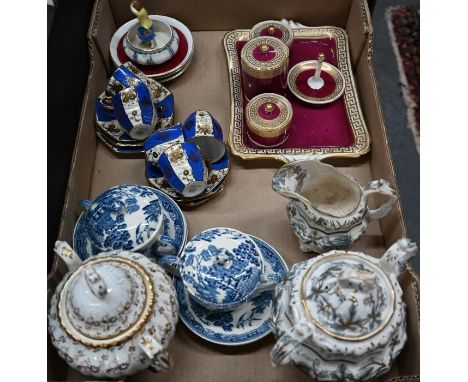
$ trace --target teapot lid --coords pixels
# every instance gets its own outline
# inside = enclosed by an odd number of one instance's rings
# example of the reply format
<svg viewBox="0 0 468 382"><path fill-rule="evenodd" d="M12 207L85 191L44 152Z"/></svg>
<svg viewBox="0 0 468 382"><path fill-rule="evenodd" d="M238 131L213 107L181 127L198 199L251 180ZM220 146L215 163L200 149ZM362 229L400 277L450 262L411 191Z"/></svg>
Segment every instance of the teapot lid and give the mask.
<svg viewBox="0 0 468 382"><path fill-rule="evenodd" d="M60 294L58 305L58 313L61 324L68 334L76 340L86 345L94 347L106 347L116 345L132 337L139 331L149 318L155 297L152 280L144 268L137 262L124 257L112 256L104 256L90 259L79 267L66 282Z"/></svg>
<svg viewBox="0 0 468 382"><path fill-rule="evenodd" d="M383 271L362 255L356 253L338 252L326 256L311 265L304 275L301 286L301 299L308 318L320 329L331 336L345 340L363 340L376 334L384 328L389 321L395 308L395 294L392 284Z"/></svg>
<svg viewBox="0 0 468 382"><path fill-rule="evenodd" d="M181 265L180 274L184 284L190 294L199 301L225 308L232 304L236 304L246 301L255 292L262 280L264 266L260 250L250 237L235 229L219 227L206 230L195 236L186 246L181 256Z"/></svg>
<svg viewBox="0 0 468 382"><path fill-rule="evenodd" d="M87 208L83 218L85 231L94 246L102 251L121 250L137 250L146 245L158 231L158 227L162 224L161 206L158 196L148 187L136 185L123 185L108 189L96 198L94 202L83 200L82 204Z"/></svg>

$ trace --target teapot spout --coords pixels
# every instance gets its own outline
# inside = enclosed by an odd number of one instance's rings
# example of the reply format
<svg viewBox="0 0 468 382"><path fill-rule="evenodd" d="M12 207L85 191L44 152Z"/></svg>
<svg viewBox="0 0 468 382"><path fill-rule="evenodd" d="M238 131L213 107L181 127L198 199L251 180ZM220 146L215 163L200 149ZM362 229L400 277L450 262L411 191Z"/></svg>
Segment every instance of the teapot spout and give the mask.
<svg viewBox="0 0 468 382"><path fill-rule="evenodd" d="M386 271L394 274L398 277L399 274L404 270L409 259L416 255L418 251L418 248L416 243L407 238L401 238L388 249L382 257L379 262L381 268Z"/></svg>

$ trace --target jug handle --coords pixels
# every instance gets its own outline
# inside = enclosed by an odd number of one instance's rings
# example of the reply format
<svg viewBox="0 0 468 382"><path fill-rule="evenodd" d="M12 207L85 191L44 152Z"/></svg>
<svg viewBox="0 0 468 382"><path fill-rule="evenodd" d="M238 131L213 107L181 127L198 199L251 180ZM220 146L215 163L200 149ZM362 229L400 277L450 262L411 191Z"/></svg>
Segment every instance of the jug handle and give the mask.
<svg viewBox="0 0 468 382"><path fill-rule="evenodd" d="M281 366L289 363L291 359L291 355L297 347L301 345L305 340L312 336L313 336L314 328L309 322L303 321L295 325L287 332L282 335L278 340L271 351L270 356L272 364L275 367Z"/></svg>
<svg viewBox="0 0 468 382"><path fill-rule="evenodd" d="M68 271L73 272L78 268L82 261L74 250L73 250L69 244L64 241L55 241L54 251L65 263L68 269Z"/></svg>
<svg viewBox="0 0 468 382"><path fill-rule="evenodd" d="M364 196L367 202L368 197L372 194L378 193L389 196L390 198L389 200L376 209L368 209L368 213L370 220L380 219L387 215L393 207L398 199L396 191L394 190L389 182L383 179L380 179L369 182L364 188Z"/></svg>

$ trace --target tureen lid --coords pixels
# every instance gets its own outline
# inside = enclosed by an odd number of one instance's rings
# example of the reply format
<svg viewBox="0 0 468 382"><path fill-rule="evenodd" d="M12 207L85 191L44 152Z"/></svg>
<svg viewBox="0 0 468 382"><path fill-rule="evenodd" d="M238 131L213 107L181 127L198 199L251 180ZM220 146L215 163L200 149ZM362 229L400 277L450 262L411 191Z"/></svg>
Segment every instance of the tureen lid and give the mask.
<svg viewBox="0 0 468 382"><path fill-rule="evenodd" d="M193 238L186 246L181 256L181 267L180 274L185 286L191 295L204 302L222 307L246 301L255 291L262 280L263 268L263 263L259 249L250 237L239 231L229 228L213 228L204 231Z"/></svg>
<svg viewBox="0 0 468 382"><path fill-rule="evenodd" d="M280 136L285 133L291 123L293 113L291 104L285 97L272 93L265 93L257 96L250 100L246 108L246 119L248 127L252 132L261 137L272 138Z"/></svg>
<svg viewBox="0 0 468 382"><path fill-rule="evenodd" d="M58 313L61 324L68 334L76 340L86 345L94 347L106 347L116 345L134 336L147 321L151 313L154 300L154 292L151 278L144 268L137 262L124 257L106 256L92 259L81 265L66 282L60 294L58 305Z"/></svg>
<svg viewBox="0 0 468 382"><path fill-rule="evenodd" d="M102 251L120 250L137 250L145 245L153 238L162 222L160 201L156 194L148 191L148 187L133 185L123 185L106 190L92 202L84 199L82 203L87 209L84 216L84 225L86 233L94 245Z"/></svg>
<svg viewBox="0 0 468 382"><path fill-rule="evenodd" d="M381 269L366 259L353 253L339 252L313 263L303 276L301 287L301 300L307 316L319 329L336 338L346 340L363 340L374 335L383 329L389 321L394 311L395 305L395 292L389 279Z"/></svg>
<svg viewBox="0 0 468 382"><path fill-rule="evenodd" d="M287 25L279 21L270 20L268 21L264 21L257 24L251 29L250 34L250 38L253 38L261 36L265 36L274 37L280 40L288 46L290 45L293 39L293 32L291 28Z"/></svg>
<svg viewBox="0 0 468 382"><path fill-rule="evenodd" d="M247 73L256 78L271 78L283 73L286 68L288 62L289 50L287 46L282 41L272 37L258 37L250 40L245 44L241 51L242 69Z"/></svg>

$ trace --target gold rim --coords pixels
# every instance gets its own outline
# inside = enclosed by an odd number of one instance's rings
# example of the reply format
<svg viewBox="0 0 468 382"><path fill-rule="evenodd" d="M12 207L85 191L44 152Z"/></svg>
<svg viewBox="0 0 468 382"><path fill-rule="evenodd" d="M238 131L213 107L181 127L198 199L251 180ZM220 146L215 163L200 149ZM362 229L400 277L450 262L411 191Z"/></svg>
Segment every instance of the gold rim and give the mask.
<svg viewBox="0 0 468 382"><path fill-rule="evenodd" d="M292 107L289 101L283 97L273 93L265 93L257 96L250 100L246 107L246 121L249 129L255 134L261 137L270 138L275 138L284 134L290 125L292 119L293 113ZM260 117L258 110L264 103L266 109L269 105L273 110L273 104L277 106L280 110L279 115L275 118L271 120L266 120Z"/></svg>
<svg viewBox="0 0 468 382"><path fill-rule="evenodd" d="M246 146L243 140L243 98L240 71L240 61L236 47L236 42L249 40L249 30L236 30L226 33L223 42L227 60L227 66L230 85L231 103L231 120L227 143L230 147L233 154L245 160L264 159L278 160L285 163L297 160L306 159L320 160L330 157L343 157L354 158L366 154L369 150L371 141L360 105L354 80L350 68L352 67L348 50L348 42L346 33L342 28L330 27L306 27L293 30L295 39L324 38L335 38L337 50L338 69L342 70L345 81L345 90L343 94L346 110L354 136L354 144L346 147L300 148L251 148Z"/></svg>
<svg viewBox="0 0 468 382"><path fill-rule="evenodd" d="M396 307L395 304L395 291L393 285L384 272L375 265L366 259L358 255L347 252L341 252L327 256L313 264L306 272L302 278L301 283L301 303L306 314L310 322L311 322L319 329L328 335L338 339L349 341L361 341L369 338L381 332L387 325L393 316ZM307 305L306 298L306 285L309 275L319 267L319 266L333 258L346 258L359 259L359 261L363 261L383 277L386 279L391 288L390 298L391 296L391 312L381 325L376 329L366 335L357 337L348 337L335 334L322 326L318 321L314 319Z"/></svg>
<svg viewBox="0 0 468 382"><path fill-rule="evenodd" d="M317 68L318 60L311 60L309 61L304 61L297 64L289 71L287 79L288 87L293 94L300 99L308 103L315 104L325 104L330 103L341 97L344 91L344 78L342 73L334 66L326 62L322 62L322 72L325 72L332 76L335 82L336 86L332 93L324 97L311 97L302 93L297 86L296 81L298 76L304 71Z"/></svg>
<svg viewBox="0 0 468 382"><path fill-rule="evenodd" d="M131 338L143 328L153 311L153 305L155 298L154 288L152 280L150 276L145 269L136 262L130 259L108 256L88 260L79 267L66 282L61 291L57 305L57 310L60 324L70 337L79 342L95 348L104 348L117 345ZM66 313L62 311L62 303L64 303L66 297L65 294L68 293L68 287L73 280L77 277L79 269L90 264L98 264L104 262L115 262L127 265L135 270L138 275L142 278L146 289L144 307L135 323L127 329L111 337L93 338L88 337L82 333L71 324Z"/></svg>
<svg viewBox="0 0 468 382"><path fill-rule="evenodd" d="M288 47L280 40L273 37L264 36L251 39L247 44L245 44L241 51L242 70L251 76L256 78L267 79L277 76L287 70L289 51ZM264 47L267 52L270 47L274 49L276 54L272 60L268 61L258 61L253 55L254 50L258 47L263 51Z"/></svg>

